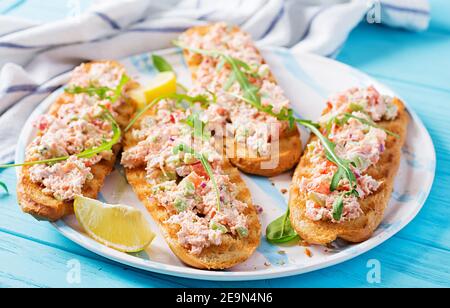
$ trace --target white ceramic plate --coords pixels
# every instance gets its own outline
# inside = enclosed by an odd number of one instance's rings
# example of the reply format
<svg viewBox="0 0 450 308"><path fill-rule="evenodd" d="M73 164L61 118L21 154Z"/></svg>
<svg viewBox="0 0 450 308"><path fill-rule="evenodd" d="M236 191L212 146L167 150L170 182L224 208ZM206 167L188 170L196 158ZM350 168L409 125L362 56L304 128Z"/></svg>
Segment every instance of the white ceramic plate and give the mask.
<svg viewBox="0 0 450 308"><path fill-rule="evenodd" d="M144 212L151 226L158 236L147 250L137 254L122 253L106 247L92 240L81 231L73 216L54 223L54 227L67 237L82 246L104 257L138 268L155 272L183 277L214 280L252 280L273 278L299 274L319 269L339 263L357 256L384 242L410 222L420 210L431 189L434 176L436 159L433 145L430 137L422 122L412 110L408 109L412 119L408 128L408 137L403 150L400 169L396 178L394 191L382 223L370 239L360 244L352 245L336 240L333 249L318 246L309 248L313 256L308 257L303 246L272 246L262 237L260 246L249 260L231 269L223 271L209 271L190 268L179 261L171 251L158 231L157 227L127 184L120 166L108 177L98 199L111 203L121 203L135 206ZM396 95L391 90L366 75L338 62L325 58L308 54L293 55L286 49L263 49L263 54L287 95L292 101L292 105L297 114L304 118L317 119L324 107L327 97L334 92L343 90L350 87L374 85L384 94ZM270 179L243 175L252 193L254 203L263 206L264 210L260 217L264 231L268 223L285 212L287 205L287 194L282 194L280 190L288 187L292 174L286 174ZM32 123L37 116L47 111L61 89L46 98L30 117L21 134L16 155L16 162L23 162L25 146L33 139L35 132ZM142 82L156 73L152 65L149 53L122 59L130 75ZM190 80L188 70L179 51L172 49L159 52L171 62L177 72L180 82L189 86ZM53 80L51 84L63 84L68 81L69 75L65 74ZM308 133L302 130L303 141L307 141Z"/></svg>

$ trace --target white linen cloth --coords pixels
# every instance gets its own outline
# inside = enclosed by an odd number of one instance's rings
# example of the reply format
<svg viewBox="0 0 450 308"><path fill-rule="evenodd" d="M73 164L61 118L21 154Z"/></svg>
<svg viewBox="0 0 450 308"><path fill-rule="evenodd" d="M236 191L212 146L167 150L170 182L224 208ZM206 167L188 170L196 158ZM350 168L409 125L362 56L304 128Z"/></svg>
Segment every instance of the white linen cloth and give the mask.
<svg viewBox="0 0 450 308"><path fill-rule="evenodd" d="M412 30L425 30L429 21L429 5L427 0L307 0L162 0L158 1L144 0L99 1L82 15L47 24L35 24L31 21L4 16L0 17L0 164L12 161L18 136L24 123L37 104L59 85L46 83L56 76L68 71L81 62L95 59L120 58L130 55L169 47L172 40L189 27L212 21L225 21L239 26L250 33L259 44L290 47L296 52L311 52L326 56L336 56L351 30L368 14L367 21L383 23Z"/></svg>

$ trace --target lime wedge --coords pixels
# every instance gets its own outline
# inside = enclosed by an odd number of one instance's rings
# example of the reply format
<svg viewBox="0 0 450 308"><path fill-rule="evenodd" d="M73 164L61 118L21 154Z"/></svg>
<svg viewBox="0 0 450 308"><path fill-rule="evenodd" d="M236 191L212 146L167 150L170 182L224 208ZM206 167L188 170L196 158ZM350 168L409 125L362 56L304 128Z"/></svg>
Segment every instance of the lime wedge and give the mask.
<svg viewBox="0 0 450 308"><path fill-rule="evenodd" d="M151 102L156 98L162 95L170 94L175 93L177 89L177 85L176 76L173 72L169 71L157 74L149 83L144 86L141 86L131 91L130 94L131 98L137 103L139 109L142 109L146 105Z"/></svg>
<svg viewBox="0 0 450 308"><path fill-rule="evenodd" d="M143 250L151 243L155 236L149 227L147 222L139 209L124 205L112 205L103 203L97 200L91 199L81 196L76 196L74 202L74 209L77 220L90 237L103 244L114 249L124 252L137 252Z"/></svg>

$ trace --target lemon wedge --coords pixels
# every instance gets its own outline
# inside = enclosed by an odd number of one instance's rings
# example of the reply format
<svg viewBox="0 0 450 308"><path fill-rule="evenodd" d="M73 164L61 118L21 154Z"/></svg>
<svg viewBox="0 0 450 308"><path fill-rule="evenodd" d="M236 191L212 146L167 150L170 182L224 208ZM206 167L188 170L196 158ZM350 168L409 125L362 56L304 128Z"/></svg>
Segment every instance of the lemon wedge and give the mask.
<svg viewBox="0 0 450 308"><path fill-rule="evenodd" d="M147 85L138 87L130 92L131 97L137 104L139 110L159 96L168 94L175 93L177 89L177 85L176 76L174 72L169 71L165 72L162 72L155 76Z"/></svg>
<svg viewBox="0 0 450 308"><path fill-rule="evenodd" d="M149 227L147 222L140 211L138 209L124 205L112 205L103 203L99 201L81 196L76 196L74 202L74 209L77 220L90 237L103 244L114 249L124 252L137 252L143 250L151 243L155 236Z"/></svg>

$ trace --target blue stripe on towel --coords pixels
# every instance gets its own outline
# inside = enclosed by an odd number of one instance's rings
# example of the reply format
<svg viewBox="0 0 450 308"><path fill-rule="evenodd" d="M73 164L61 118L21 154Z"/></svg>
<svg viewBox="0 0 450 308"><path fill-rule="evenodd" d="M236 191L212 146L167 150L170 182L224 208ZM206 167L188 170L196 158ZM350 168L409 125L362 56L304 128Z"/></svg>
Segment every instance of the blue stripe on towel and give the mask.
<svg viewBox="0 0 450 308"><path fill-rule="evenodd" d="M116 30L120 30L121 28L119 24L117 22L107 15L101 12L96 12L94 13L107 23L111 26L111 28L115 29Z"/></svg>
<svg viewBox="0 0 450 308"><path fill-rule="evenodd" d="M272 21L267 29L264 33L260 38L261 39L265 37L271 32L283 15L284 13L285 8L284 7L284 3L283 3L281 8L275 17Z"/></svg>
<svg viewBox="0 0 450 308"><path fill-rule="evenodd" d="M24 92L37 93L35 94L49 93L54 91L62 86L63 85L58 85L46 87L41 88L39 85L33 84L20 84L18 85L14 85L7 88L1 91L1 92L9 94L11 93Z"/></svg>
<svg viewBox="0 0 450 308"><path fill-rule="evenodd" d="M302 41L304 39L309 35L313 21L323 12L329 8L331 6L324 6L319 9L312 15L310 19L309 19L304 32L303 34L298 41Z"/></svg>
<svg viewBox="0 0 450 308"><path fill-rule="evenodd" d="M20 44L5 42L0 42L0 48L4 48L19 49L30 49L41 48L38 46L29 46Z"/></svg>
<svg viewBox="0 0 450 308"><path fill-rule="evenodd" d="M124 30L127 32L167 32L169 33L173 32L175 33L187 31L188 27L166 27L162 28L156 27L137 27L139 28L135 28Z"/></svg>

